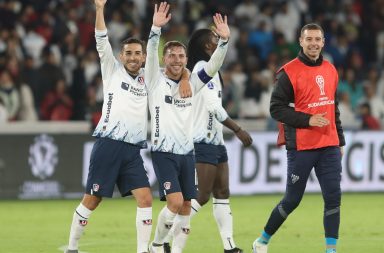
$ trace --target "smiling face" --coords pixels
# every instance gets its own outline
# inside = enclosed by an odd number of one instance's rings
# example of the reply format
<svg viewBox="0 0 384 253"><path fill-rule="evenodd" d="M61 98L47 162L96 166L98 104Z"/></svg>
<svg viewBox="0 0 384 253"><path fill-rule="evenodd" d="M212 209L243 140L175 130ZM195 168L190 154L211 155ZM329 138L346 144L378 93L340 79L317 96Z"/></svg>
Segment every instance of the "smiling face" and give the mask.
<svg viewBox="0 0 384 253"><path fill-rule="evenodd" d="M143 48L141 44L137 43L130 43L124 45L120 53L120 59L126 70L129 74L134 75L138 75L140 69L145 61L145 53L143 52Z"/></svg>
<svg viewBox="0 0 384 253"><path fill-rule="evenodd" d="M187 62L188 59L186 55L186 51L184 47L180 46L169 46L164 52L163 60L165 68L165 73L169 78L177 80L180 79Z"/></svg>
<svg viewBox="0 0 384 253"><path fill-rule="evenodd" d="M300 40L300 45L303 49L304 54L312 60L315 61L319 58L321 51L324 46L324 38L323 34L321 30L310 30L308 29L303 31L300 37L299 42Z"/></svg>

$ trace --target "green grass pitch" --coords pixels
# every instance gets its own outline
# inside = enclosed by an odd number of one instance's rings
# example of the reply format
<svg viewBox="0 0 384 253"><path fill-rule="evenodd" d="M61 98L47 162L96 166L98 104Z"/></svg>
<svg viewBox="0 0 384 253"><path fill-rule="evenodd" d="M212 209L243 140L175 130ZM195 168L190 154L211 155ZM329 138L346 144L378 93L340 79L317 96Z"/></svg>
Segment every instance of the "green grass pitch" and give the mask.
<svg viewBox="0 0 384 253"><path fill-rule="evenodd" d="M14 201L8 201L2 200L0 204L0 252L9 253L53 253L62 251L67 242L69 229L74 208L78 205L79 200ZM384 193L375 194L344 194L342 202L342 214L338 253L384 253ZM90 220L80 244L80 252L95 253L136 253L135 216L135 201L131 199L114 198L116 199L105 199L93 215ZM322 199L320 194L306 194L300 206L291 215L272 239L269 249L269 253L324 253L324 245L322 219ZM237 245L250 253L253 240L259 235L272 209L280 199L282 195L258 195L254 196L231 197L231 206L234 219L234 232ZM210 253L223 252L221 241L212 214L212 204L208 204L193 218L191 233L184 253ZM154 203L154 221L153 234L156 223L157 215L164 203L155 198Z"/></svg>

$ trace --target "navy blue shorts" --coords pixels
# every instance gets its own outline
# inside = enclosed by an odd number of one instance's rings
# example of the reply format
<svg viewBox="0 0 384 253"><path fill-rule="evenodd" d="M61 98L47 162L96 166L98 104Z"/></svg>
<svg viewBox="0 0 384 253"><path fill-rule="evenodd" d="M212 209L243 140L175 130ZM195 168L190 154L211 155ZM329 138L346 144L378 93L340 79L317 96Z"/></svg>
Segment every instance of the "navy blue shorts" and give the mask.
<svg viewBox="0 0 384 253"><path fill-rule="evenodd" d="M216 166L217 164L227 162L228 160L227 151L225 146L223 145L217 145L202 143L196 143L194 144L195 152L195 158L197 163L206 163L211 164Z"/></svg>
<svg viewBox="0 0 384 253"><path fill-rule="evenodd" d="M186 155L179 155L170 153L160 152L152 152L152 160L154 169L159 185L159 194L162 201L166 200L165 196L170 193L181 192L183 196L184 200L190 200L197 197L197 181L195 169L195 162L193 153Z"/></svg>
<svg viewBox="0 0 384 253"><path fill-rule="evenodd" d="M122 196L132 195L131 191L138 188L146 187L150 187L147 175L140 152L140 147L125 142L113 140L108 138L98 138L93 147L90 160L90 164L86 188L86 193L97 196L106 197L112 197L115 185L117 186Z"/></svg>

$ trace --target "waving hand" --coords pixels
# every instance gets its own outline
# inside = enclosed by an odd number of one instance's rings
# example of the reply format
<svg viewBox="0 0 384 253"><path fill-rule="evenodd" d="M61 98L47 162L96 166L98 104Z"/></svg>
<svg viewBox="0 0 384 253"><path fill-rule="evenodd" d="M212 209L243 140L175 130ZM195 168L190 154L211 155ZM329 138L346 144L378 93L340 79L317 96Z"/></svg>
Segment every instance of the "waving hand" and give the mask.
<svg viewBox="0 0 384 253"><path fill-rule="evenodd" d="M223 19L223 17L221 14L217 13L213 16L213 19L215 26L212 27L213 31L218 35L222 38L221 39L225 40L229 39L230 35L230 31L229 27L227 23L227 17L225 14Z"/></svg>
<svg viewBox="0 0 384 253"><path fill-rule="evenodd" d="M169 8L170 10L170 5L166 2L161 2L159 6L159 8L157 4L155 4L155 6L153 18L153 25L159 27L166 25L171 18L171 14L169 13L168 15Z"/></svg>

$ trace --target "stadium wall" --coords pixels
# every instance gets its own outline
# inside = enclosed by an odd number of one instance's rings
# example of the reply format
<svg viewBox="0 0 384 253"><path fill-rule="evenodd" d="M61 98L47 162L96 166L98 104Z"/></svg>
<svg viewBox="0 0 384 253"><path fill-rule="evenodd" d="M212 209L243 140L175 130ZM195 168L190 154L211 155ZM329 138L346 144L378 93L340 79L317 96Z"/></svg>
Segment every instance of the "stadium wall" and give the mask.
<svg viewBox="0 0 384 253"><path fill-rule="evenodd" d="M88 170L90 154L94 140L89 133L89 125L85 123L76 124L66 123L42 123L41 125L32 127L27 125L19 124L0 127L0 199L39 199L78 198L82 196ZM284 148L279 148L275 146L276 132L251 131L254 142L250 148L244 149L239 141L230 134L226 135L226 145L228 150L230 170L230 184L232 195L244 195L264 193L284 193L286 176L286 153ZM342 180L342 188L344 192L384 192L384 132L368 132L358 131L345 133L347 144L344 150ZM156 195L157 185L148 150L142 151L149 178ZM315 175L313 172L307 186L307 191L314 192L320 191Z"/></svg>

